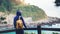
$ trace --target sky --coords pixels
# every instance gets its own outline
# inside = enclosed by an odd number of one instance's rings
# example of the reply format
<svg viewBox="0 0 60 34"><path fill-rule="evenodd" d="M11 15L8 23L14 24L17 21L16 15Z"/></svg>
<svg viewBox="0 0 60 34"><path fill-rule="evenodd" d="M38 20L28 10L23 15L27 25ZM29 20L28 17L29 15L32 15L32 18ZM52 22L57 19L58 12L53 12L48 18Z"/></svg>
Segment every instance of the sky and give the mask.
<svg viewBox="0 0 60 34"><path fill-rule="evenodd" d="M34 5L39 7L40 8L44 10L47 15L48 16L55 17L59 17L60 19L60 7L56 7L54 2L56 1L54 0L25 0L25 2L31 4L29 5Z"/></svg>

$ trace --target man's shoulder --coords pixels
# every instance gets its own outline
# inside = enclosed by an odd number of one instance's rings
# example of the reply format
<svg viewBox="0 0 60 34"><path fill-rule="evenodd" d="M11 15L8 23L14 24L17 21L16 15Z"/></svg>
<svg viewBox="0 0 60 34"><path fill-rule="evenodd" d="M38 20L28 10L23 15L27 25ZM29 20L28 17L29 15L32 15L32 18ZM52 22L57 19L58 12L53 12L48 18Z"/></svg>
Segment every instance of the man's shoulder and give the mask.
<svg viewBox="0 0 60 34"><path fill-rule="evenodd" d="M15 16L14 19L18 19L18 16Z"/></svg>
<svg viewBox="0 0 60 34"><path fill-rule="evenodd" d="M18 18L18 16L13 17L16 18Z"/></svg>

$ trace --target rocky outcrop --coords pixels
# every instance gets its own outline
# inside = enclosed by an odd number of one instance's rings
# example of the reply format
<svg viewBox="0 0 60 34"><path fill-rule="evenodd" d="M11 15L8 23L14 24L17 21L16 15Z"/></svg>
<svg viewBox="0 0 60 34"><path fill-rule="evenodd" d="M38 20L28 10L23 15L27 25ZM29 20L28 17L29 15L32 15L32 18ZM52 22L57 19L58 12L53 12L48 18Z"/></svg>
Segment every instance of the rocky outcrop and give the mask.
<svg viewBox="0 0 60 34"><path fill-rule="evenodd" d="M0 12L0 17L4 15L6 13Z"/></svg>
<svg viewBox="0 0 60 34"><path fill-rule="evenodd" d="M10 0L13 2L17 4L17 5L21 4L24 5L28 5L23 1L25 0Z"/></svg>

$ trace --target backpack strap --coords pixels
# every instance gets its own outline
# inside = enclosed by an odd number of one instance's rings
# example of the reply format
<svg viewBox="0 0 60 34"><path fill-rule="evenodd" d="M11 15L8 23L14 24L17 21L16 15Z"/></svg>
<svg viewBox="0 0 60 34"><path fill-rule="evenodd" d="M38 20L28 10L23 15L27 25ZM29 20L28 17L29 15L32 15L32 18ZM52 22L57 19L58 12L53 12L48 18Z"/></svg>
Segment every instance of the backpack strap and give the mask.
<svg viewBox="0 0 60 34"><path fill-rule="evenodd" d="M20 20L21 16L20 15L18 19Z"/></svg>

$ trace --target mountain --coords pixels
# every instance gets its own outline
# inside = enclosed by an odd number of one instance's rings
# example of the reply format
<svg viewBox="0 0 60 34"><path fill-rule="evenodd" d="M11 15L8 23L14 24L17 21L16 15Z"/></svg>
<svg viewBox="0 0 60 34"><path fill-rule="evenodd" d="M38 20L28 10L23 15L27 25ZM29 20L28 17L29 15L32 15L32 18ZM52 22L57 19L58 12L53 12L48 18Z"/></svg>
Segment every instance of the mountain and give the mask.
<svg viewBox="0 0 60 34"><path fill-rule="evenodd" d="M30 4L26 5L23 5L25 4L23 3L28 4L23 1L25 0L9 0L9 3L8 1L7 3L8 0L3 0L1 5L0 6L0 12L5 12L9 13L7 12L14 14L16 13L16 10L20 9L22 12L23 17L32 17L33 20L37 20L46 19L47 17L46 12L45 14L44 10L42 10L42 9L38 7L33 5L28 5ZM19 2L18 5L15 3Z"/></svg>
<svg viewBox="0 0 60 34"><path fill-rule="evenodd" d="M40 19L44 19L47 18L47 16L44 11L40 8L36 6L33 5L22 6L23 5L15 6L13 7L13 9L11 13L15 14L17 9L19 8L22 12L23 17L32 17L33 18L33 20L40 20ZM17 8L18 7L18 8Z"/></svg>

